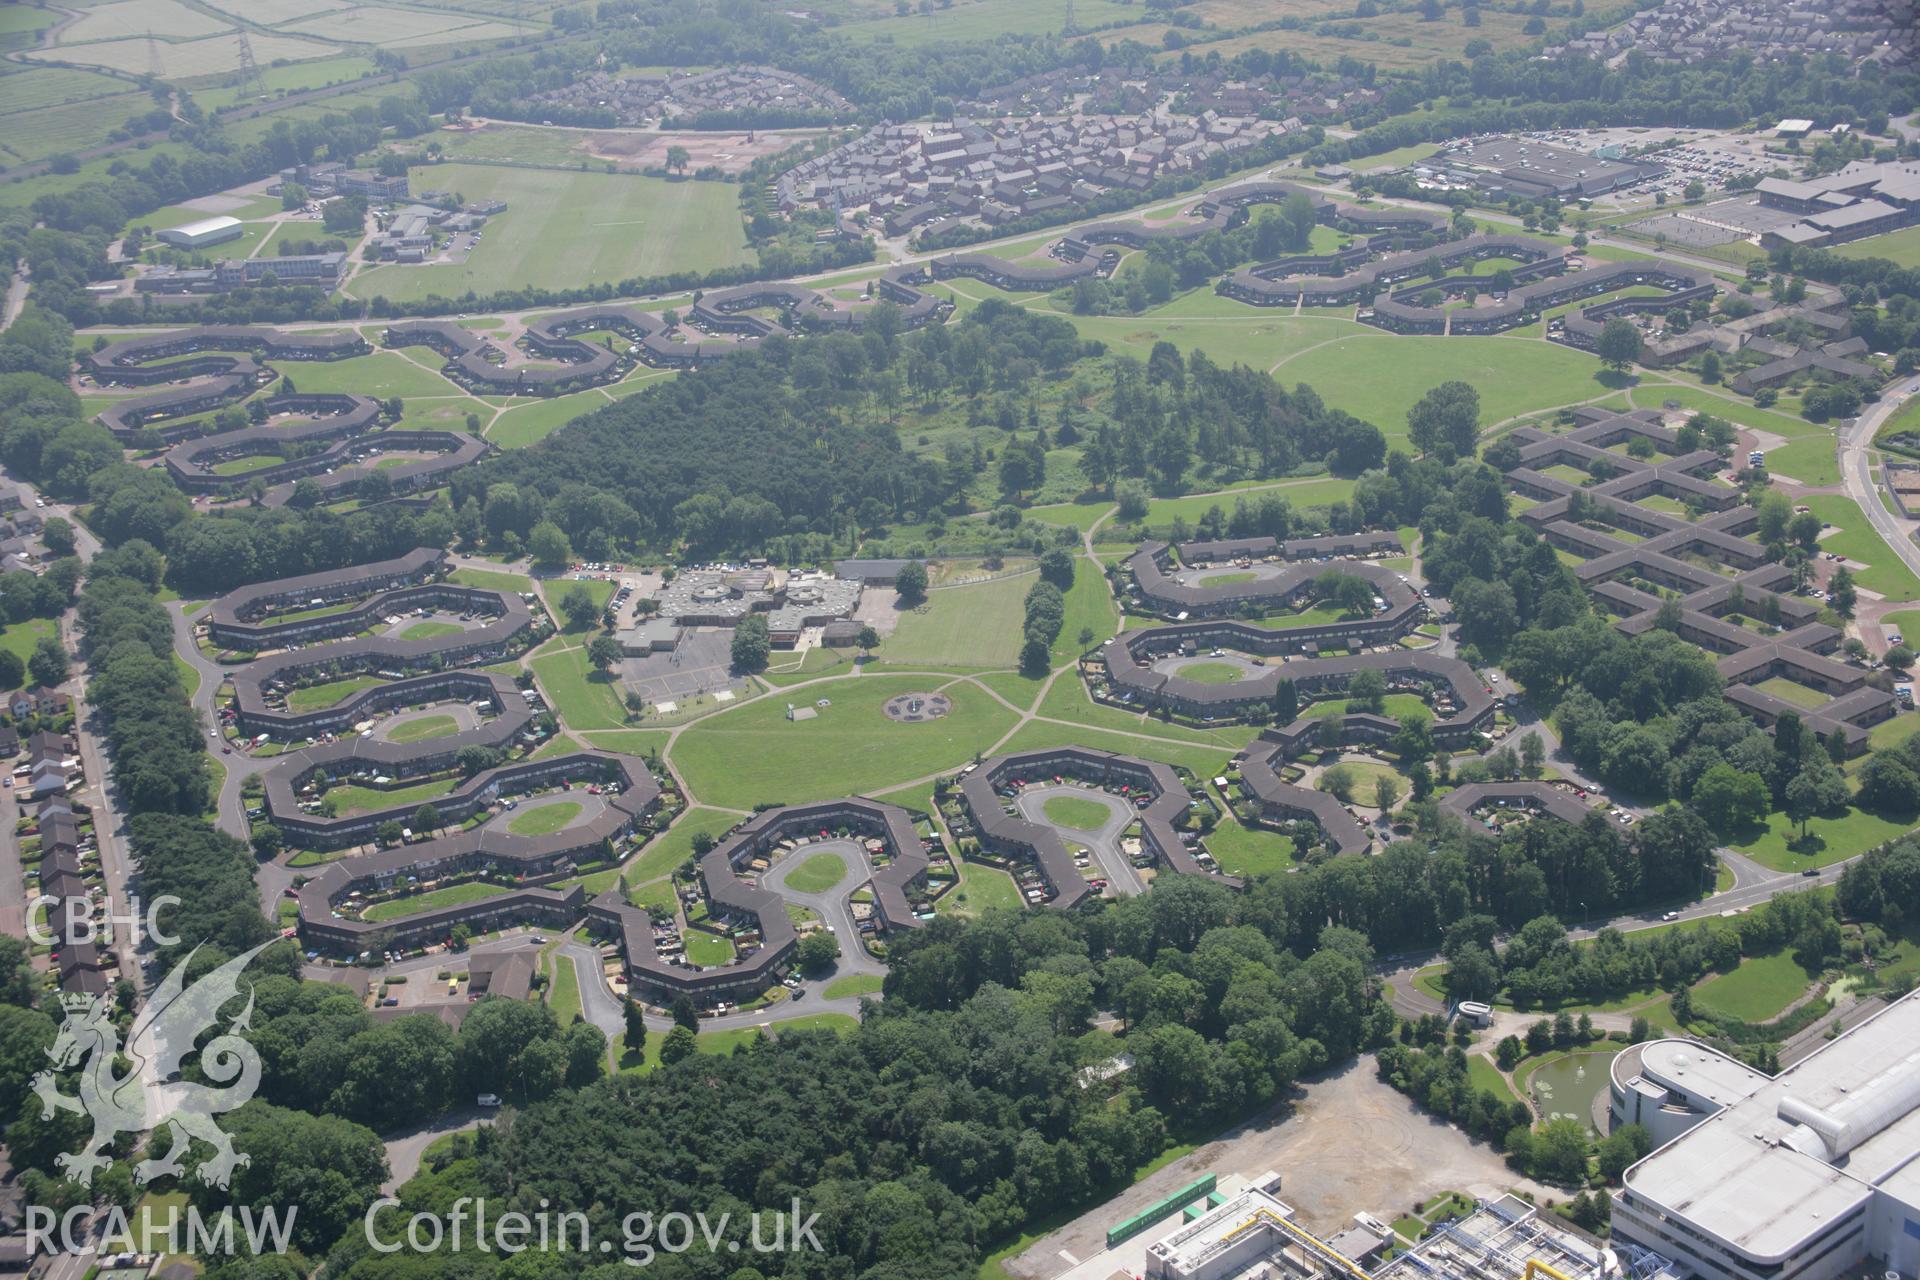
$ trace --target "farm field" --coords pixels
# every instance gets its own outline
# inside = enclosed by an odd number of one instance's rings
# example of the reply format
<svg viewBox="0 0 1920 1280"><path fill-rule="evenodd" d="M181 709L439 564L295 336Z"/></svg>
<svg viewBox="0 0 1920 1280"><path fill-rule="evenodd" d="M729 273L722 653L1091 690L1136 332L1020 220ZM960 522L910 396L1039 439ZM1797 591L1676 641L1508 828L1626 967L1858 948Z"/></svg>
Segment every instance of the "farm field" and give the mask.
<svg viewBox="0 0 1920 1280"><path fill-rule="evenodd" d="M103 67L133 75L143 75L156 68L161 79L178 80L229 73L238 68L240 61L237 35L227 33L180 41L148 40L143 37L100 41L83 45L62 44L50 50L31 50L21 55L31 60L57 60ZM278 60L295 61L335 56L341 47L316 40L273 34L254 33L249 36L255 58L262 64Z"/></svg>
<svg viewBox="0 0 1920 1280"><path fill-rule="evenodd" d="M880 706L896 694L933 689L938 683L923 676L868 676L823 681L808 688L808 694L832 701L814 719L797 722L786 720L787 700L776 693L694 723L683 731L669 754L695 797L706 803L742 808L765 802L789 803L884 789L961 764L975 752L992 746L1013 722L1013 714L985 694L960 683L947 688L954 710L942 719L916 724L888 720Z"/></svg>
<svg viewBox="0 0 1920 1280"><path fill-rule="evenodd" d="M381 266L357 278L349 288L356 297L417 301L434 294L453 297L472 291L488 293L523 288L562 288L676 271L703 272L750 261L733 186L719 183L680 182L637 176L449 164L413 170L415 184L460 192L467 200L502 199L510 208L489 222L482 242L463 265Z"/></svg>

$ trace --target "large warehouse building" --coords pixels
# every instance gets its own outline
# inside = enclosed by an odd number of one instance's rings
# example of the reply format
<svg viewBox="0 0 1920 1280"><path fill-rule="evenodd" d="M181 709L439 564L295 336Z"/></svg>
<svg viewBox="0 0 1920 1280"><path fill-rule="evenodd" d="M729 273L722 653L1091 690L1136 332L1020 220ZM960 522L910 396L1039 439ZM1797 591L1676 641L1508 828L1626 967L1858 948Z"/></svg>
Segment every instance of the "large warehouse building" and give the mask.
<svg viewBox="0 0 1920 1280"><path fill-rule="evenodd" d="M173 247L189 249L200 249L239 238L243 234L244 226L239 220L229 216L215 216L159 231L156 238Z"/></svg>
<svg viewBox="0 0 1920 1280"><path fill-rule="evenodd" d="M1681 1268L1715 1280L1830 1280L1856 1272L1864 1260L1908 1278L1920 1273L1920 993L1915 991L1773 1078L1744 1073L1707 1061L1718 1056L1699 1045L1688 1056L1662 1051L1650 1065L1652 1073L1689 1077L1674 1106L1694 1118L1679 1135L1628 1170L1611 1216L1615 1238L1662 1253Z"/></svg>

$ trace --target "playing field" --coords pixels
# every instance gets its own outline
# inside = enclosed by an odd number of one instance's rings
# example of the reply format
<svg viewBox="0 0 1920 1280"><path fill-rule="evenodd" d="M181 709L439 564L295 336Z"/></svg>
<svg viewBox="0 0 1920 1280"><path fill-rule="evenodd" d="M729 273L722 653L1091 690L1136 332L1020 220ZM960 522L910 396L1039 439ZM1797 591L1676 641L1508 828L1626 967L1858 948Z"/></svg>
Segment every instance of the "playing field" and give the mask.
<svg viewBox="0 0 1920 1280"><path fill-rule="evenodd" d="M901 616L894 632L875 653L882 664L909 666L1004 668L1017 664L1026 594L1039 579L1032 573L992 581L930 591L924 604Z"/></svg>
<svg viewBox="0 0 1920 1280"><path fill-rule="evenodd" d="M737 205L737 188L721 183L664 180L640 176L449 164L413 170L415 186L457 191L465 200L495 199L507 202L509 210L488 221L481 243L463 265L383 266L355 279L350 291L358 297L416 301L435 293L449 297L530 287L568 288L680 271L701 272L751 261Z"/></svg>
<svg viewBox="0 0 1920 1280"><path fill-rule="evenodd" d="M881 790L961 765L976 752L990 748L1015 720L1012 712L977 689L960 683L946 690L954 705L949 715L928 723L890 721L880 710L885 701L898 694L932 689L927 677L867 675L821 682L807 687L806 699L828 698L831 703L808 721L787 720L788 698L779 692L696 722L683 731L669 756L699 802L745 809L760 802L787 803Z"/></svg>
<svg viewBox="0 0 1920 1280"><path fill-rule="evenodd" d="M1902 267L1920 267L1920 227L1909 227L1898 231L1837 246L1833 250L1845 257L1860 259L1879 258L1889 260Z"/></svg>

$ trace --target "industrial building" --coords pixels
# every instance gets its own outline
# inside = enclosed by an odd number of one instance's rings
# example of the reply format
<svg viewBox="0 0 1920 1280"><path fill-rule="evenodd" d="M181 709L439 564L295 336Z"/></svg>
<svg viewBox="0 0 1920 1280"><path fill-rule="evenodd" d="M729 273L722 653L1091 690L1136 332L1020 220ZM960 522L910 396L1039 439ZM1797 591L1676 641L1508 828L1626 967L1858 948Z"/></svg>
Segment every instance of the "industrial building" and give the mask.
<svg viewBox="0 0 1920 1280"><path fill-rule="evenodd" d="M1679 1268L1713 1280L1828 1280L1857 1272L1863 1262L1910 1278L1920 1270L1920 993L1910 993L1773 1078L1739 1068L1703 1046L1658 1042L1643 1049L1638 1063L1616 1073L1612 1095L1616 1115L1648 1119L1678 1135L1627 1170L1611 1216L1615 1237L1673 1258Z"/></svg>
<svg viewBox="0 0 1920 1280"><path fill-rule="evenodd" d="M244 226L238 219L222 215L199 220L159 231L156 237L164 243L179 248L196 250L239 238L244 233Z"/></svg>

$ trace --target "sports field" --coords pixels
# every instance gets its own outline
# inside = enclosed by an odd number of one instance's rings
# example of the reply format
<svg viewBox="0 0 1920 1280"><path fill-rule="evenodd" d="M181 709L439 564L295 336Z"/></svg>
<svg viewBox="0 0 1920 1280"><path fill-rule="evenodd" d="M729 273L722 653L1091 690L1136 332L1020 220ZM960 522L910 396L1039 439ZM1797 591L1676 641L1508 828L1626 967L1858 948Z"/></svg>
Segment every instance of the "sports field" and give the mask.
<svg viewBox="0 0 1920 1280"><path fill-rule="evenodd" d="M893 633L875 653L881 665L996 668L1013 667L1018 661L1025 596L1039 578L1031 573L980 583L930 591L924 604L901 616Z"/></svg>
<svg viewBox="0 0 1920 1280"><path fill-rule="evenodd" d="M1884 259L1906 268L1920 267L1920 227L1909 227L1894 232L1836 246L1833 251L1845 257L1859 259Z"/></svg>
<svg viewBox="0 0 1920 1280"><path fill-rule="evenodd" d="M672 272L700 272L750 262L734 186L720 183L664 180L634 175L450 164L413 169L413 184L458 192L465 200L495 199L507 202L508 210L488 222L480 244L463 265L381 266L357 278L349 289L357 297L417 301L435 293L449 297L526 288L567 288Z"/></svg>
<svg viewBox="0 0 1920 1280"><path fill-rule="evenodd" d="M762 802L787 803L881 790L961 765L976 752L992 746L1014 721L1014 714L982 692L962 683L947 689L954 710L938 720L916 724L889 720L880 710L886 700L900 693L931 690L935 682L921 676L867 676L822 681L806 687L806 701L826 697L832 702L811 720L791 721L785 717L790 699L779 692L693 723L682 732L669 755L695 797L704 803L745 809Z"/></svg>

